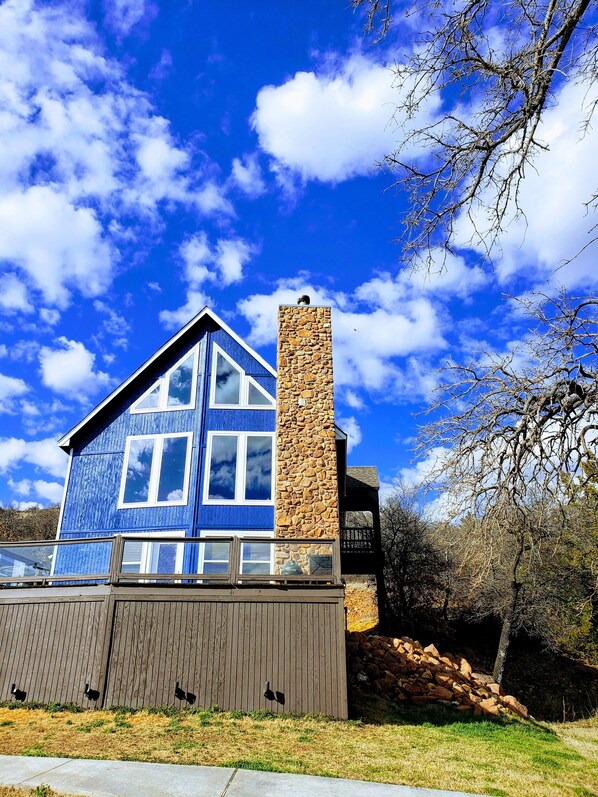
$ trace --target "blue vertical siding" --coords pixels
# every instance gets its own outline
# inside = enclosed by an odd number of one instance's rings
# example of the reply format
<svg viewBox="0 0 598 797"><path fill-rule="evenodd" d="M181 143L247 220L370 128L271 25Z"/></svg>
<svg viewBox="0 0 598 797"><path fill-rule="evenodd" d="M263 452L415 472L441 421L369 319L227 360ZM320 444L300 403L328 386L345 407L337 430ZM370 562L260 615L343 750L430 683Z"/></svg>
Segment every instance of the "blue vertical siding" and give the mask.
<svg viewBox="0 0 598 797"><path fill-rule="evenodd" d="M275 410L212 409L208 407L213 345L217 343L243 370L275 397L276 381L269 371L231 337L208 319L203 329L193 340L179 341L159 363L151 364L127 392L123 392L108 414L103 415L74 449L60 532L60 538L91 537L120 533L165 530L179 531L183 534L197 534L203 529L249 532L254 529L274 529L274 509L272 505L258 506L202 505L207 438L210 431L275 431ZM177 432L193 432L188 505L117 509L127 436L165 434ZM195 409L131 414L130 407L153 383L199 342L198 378Z"/></svg>
<svg viewBox="0 0 598 797"><path fill-rule="evenodd" d="M201 446L203 399L206 364L206 333L204 329L199 339L198 371L195 409L131 414L130 407L154 382L196 345L197 339L173 348L159 366L150 367L136 385L87 436L74 451L69 481L65 498L60 537L94 536L98 533L118 533L124 531L150 531L154 529L175 529L188 534L192 528L196 480ZM146 507L117 509L118 499L124 463L124 455L127 437L133 435L158 434L171 432L192 432L191 473L189 487L189 503L184 506Z"/></svg>

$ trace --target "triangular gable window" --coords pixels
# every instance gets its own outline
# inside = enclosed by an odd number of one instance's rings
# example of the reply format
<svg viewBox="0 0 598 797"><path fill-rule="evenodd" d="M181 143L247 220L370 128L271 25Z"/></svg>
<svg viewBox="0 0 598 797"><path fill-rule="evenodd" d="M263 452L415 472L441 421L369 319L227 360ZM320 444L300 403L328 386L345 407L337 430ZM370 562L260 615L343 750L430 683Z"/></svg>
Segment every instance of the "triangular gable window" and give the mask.
<svg viewBox="0 0 598 797"><path fill-rule="evenodd" d="M174 408L178 408L191 405L194 385L193 379L195 368L196 352L192 352L188 357L175 367L169 374L167 394L166 402L168 407Z"/></svg>
<svg viewBox="0 0 598 797"><path fill-rule="evenodd" d="M159 405L160 397L160 384L156 384L146 395L135 404L133 408L138 411L144 410L149 411L157 409Z"/></svg>
<svg viewBox="0 0 598 797"><path fill-rule="evenodd" d="M221 408L242 408L275 409L275 400L256 380L246 374L242 368L237 364L224 351L214 344L214 354L212 362L212 377L211 406Z"/></svg>
<svg viewBox="0 0 598 797"><path fill-rule="evenodd" d="M155 412L182 409L191 409L195 407L197 372L197 346L170 369L141 396L131 407L131 413Z"/></svg>
<svg viewBox="0 0 598 797"><path fill-rule="evenodd" d="M216 365L215 372L214 403L218 405L239 405L241 402L241 387L244 375L243 371L239 368L227 357L217 350L215 354Z"/></svg>
<svg viewBox="0 0 598 797"><path fill-rule="evenodd" d="M247 377L248 387L248 393L247 402L249 406L261 406L273 408L275 405L274 399L257 383L251 378L251 377Z"/></svg>

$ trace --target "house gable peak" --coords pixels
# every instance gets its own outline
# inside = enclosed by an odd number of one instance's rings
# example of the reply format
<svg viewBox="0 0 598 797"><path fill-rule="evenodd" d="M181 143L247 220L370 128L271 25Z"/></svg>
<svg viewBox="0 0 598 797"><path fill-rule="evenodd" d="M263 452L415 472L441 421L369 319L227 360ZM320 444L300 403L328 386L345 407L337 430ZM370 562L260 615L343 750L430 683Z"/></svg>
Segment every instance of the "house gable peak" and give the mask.
<svg viewBox="0 0 598 797"><path fill-rule="evenodd" d="M126 389L131 387L142 376L144 372L201 323L207 319L212 321L229 335L253 357L273 376L277 376L276 370L268 363L223 321L216 313L206 306L183 327L169 339L134 372L93 409L81 421L62 437L58 441L58 446L67 451L72 447L74 438L80 434L95 418L115 401Z"/></svg>

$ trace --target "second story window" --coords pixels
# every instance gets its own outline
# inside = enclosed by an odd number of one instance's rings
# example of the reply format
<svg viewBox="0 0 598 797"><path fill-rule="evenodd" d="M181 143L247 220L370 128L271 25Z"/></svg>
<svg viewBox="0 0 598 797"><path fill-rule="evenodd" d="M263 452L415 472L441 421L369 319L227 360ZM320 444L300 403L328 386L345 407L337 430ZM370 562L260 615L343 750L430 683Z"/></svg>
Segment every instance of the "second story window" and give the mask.
<svg viewBox="0 0 598 797"><path fill-rule="evenodd" d="M213 348L212 367L211 400L211 407L219 408L275 409L275 399L253 378L245 373L216 343Z"/></svg>
<svg viewBox="0 0 598 797"><path fill-rule="evenodd" d="M187 504L190 466L191 444L191 432L178 434L164 434L149 436L134 436L127 438L118 508L128 508L167 505L180 505Z"/></svg>
<svg viewBox="0 0 598 797"><path fill-rule="evenodd" d="M182 409L191 409L195 407L195 403L197 376L197 346L192 351L188 353L172 367L137 400L131 407L131 413L140 413L164 411Z"/></svg>
<svg viewBox="0 0 598 797"><path fill-rule="evenodd" d="M271 503L273 499L273 453L274 437L272 433L236 432L232 433L210 432L208 436L208 443L204 492L204 503L222 504L226 503L247 504L262 504Z"/></svg>

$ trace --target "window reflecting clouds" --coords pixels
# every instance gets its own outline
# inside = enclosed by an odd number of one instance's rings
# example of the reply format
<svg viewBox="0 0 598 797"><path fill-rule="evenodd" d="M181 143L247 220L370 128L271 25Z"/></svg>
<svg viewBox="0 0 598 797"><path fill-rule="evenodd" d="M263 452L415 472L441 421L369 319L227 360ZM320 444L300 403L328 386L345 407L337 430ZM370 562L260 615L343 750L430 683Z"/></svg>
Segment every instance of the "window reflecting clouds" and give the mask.
<svg viewBox="0 0 598 797"><path fill-rule="evenodd" d="M213 348L212 367L211 406L218 407L227 407L275 409L275 400L253 377L249 375L215 344Z"/></svg>
<svg viewBox="0 0 598 797"><path fill-rule="evenodd" d="M261 391L252 381L249 381L248 388L248 404L252 406L267 406L274 407L274 400Z"/></svg>
<svg viewBox="0 0 598 797"><path fill-rule="evenodd" d="M207 468L207 481L203 498L209 502L264 503L271 502L273 493L273 434L259 433L236 432L228 434L224 433L214 433L210 435L209 454Z"/></svg>
<svg viewBox="0 0 598 797"><path fill-rule="evenodd" d="M149 495L150 478L155 439L147 438L132 440L129 451L124 497L124 503L132 503L147 502Z"/></svg>
<svg viewBox="0 0 598 797"><path fill-rule="evenodd" d="M247 436L245 495L245 500L270 500L272 496L272 436Z"/></svg>
<svg viewBox="0 0 598 797"><path fill-rule="evenodd" d="M135 413L183 409L192 409L195 404L195 397L198 351L196 347L167 372L155 383L147 394L131 405L131 412Z"/></svg>
<svg viewBox="0 0 598 797"><path fill-rule="evenodd" d="M209 486L208 497L212 499L235 500L237 452L237 435L217 435L212 438L212 444L209 477Z"/></svg>
<svg viewBox="0 0 598 797"><path fill-rule="evenodd" d="M185 479L185 469L188 439L184 437L164 438L157 501L161 502L166 501L178 501L182 499Z"/></svg>
<svg viewBox="0 0 598 797"><path fill-rule="evenodd" d="M141 410L141 409L148 410L158 408L159 404L160 394L160 385L156 385L156 387L152 390L141 400L135 405L136 409Z"/></svg>
<svg viewBox="0 0 598 797"><path fill-rule="evenodd" d="M216 356L216 369L215 404L234 405L240 404L241 375L239 370L217 351Z"/></svg>
<svg viewBox="0 0 598 797"><path fill-rule="evenodd" d="M160 435L129 439L128 453L125 465L124 483L122 489L121 505L128 506L169 503L186 503L187 497L189 450L192 441L189 433L179 435Z"/></svg>
<svg viewBox="0 0 598 797"><path fill-rule="evenodd" d="M168 389L167 406L185 406L191 404L194 358L195 354L191 354L186 360L170 373Z"/></svg>

